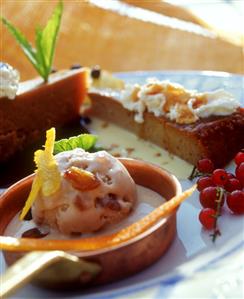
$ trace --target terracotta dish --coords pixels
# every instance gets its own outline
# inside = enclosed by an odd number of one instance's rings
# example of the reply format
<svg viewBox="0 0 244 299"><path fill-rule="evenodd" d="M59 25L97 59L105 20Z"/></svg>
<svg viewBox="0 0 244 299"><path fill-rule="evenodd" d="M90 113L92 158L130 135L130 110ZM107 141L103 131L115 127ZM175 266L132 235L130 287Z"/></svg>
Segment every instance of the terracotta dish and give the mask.
<svg viewBox="0 0 244 299"><path fill-rule="evenodd" d="M97 250L69 252L79 257L79 263L63 261L55 264L48 268L37 277L34 282L42 286L61 289L62 288L71 288L85 286L102 284L121 279L144 269L159 259L167 250L174 239L176 232L176 209L168 217L162 218L142 233L133 238L114 246ZM180 184L176 178L158 166L141 161L129 159L119 159L125 166L136 183L155 191L161 195L167 201L173 197L181 193L181 188ZM0 234L3 235L8 224L11 220L22 207L30 190L33 175L20 181L8 189L2 196L0 203ZM14 263L25 253L13 251L4 251L4 256L8 266ZM28 250L41 250L37 246ZM59 271L59 277L55 276L55 271ZM53 254L57 253L60 258L60 252L53 251ZM37 261L37 255L33 260ZM68 240L70 244L74 241ZM55 244L55 240L51 243ZM60 259L56 257L56 261Z"/></svg>

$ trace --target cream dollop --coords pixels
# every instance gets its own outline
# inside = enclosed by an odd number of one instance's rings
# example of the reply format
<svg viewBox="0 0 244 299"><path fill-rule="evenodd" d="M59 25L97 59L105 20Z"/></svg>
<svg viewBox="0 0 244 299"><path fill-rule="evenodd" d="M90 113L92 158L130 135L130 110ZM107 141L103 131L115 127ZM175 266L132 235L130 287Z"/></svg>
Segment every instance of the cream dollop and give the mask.
<svg viewBox="0 0 244 299"><path fill-rule="evenodd" d="M192 107L192 101L191 99L188 103L189 107L193 109L194 113L199 117L201 118L208 117L212 115L216 115L223 116L231 114L235 112L238 107L240 107L240 103L237 99L233 97L233 95L221 89L222 90L218 90L211 92L207 92L200 94L198 94L206 98L206 104L202 105L198 108L194 109Z"/></svg>
<svg viewBox="0 0 244 299"><path fill-rule="evenodd" d="M181 85L176 83L172 83L166 80L162 81L155 79L149 79L146 84L142 85L136 84L133 85L127 84L118 99L125 109L135 112L134 120L139 123L144 123L144 112L147 111L153 113L156 117L165 116L171 120L181 124L193 123L200 118L208 117L212 115L220 115L218 116L228 115L234 113L240 105L239 101L233 97L233 95L223 90L216 90L216 91L200 93L195 90L187 90Z"/></svg>
<svg viewBox="0 0 244 299"><path fill-rule="evenodd" d="M12 100L16 97L16 93L17 93L19 85L19 78L20 80L19 72L7 63L0 62L0 97L6 97Z"/></svg>
<svg viewBox="0 0 244 299"><path fill-rule="evenodd" d="M136 122L141 123L144 121L143 116L143 114L146 108L146 106L143 100L138 100L140 99L140 95L138 93L141 89L141 87L137 84L133 85L126 85L125 89L123 90L122 90L120 99L123 106L124 107L130 111L136 112L135 113L135 117L134 117Z"/></svg>

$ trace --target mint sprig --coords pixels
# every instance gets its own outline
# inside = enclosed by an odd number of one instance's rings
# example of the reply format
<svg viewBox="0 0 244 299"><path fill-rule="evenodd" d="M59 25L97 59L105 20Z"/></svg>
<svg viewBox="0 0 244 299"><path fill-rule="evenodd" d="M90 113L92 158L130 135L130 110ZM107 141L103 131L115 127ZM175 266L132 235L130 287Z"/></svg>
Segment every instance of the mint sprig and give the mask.
<svg viewBox="0 0 244 299"><path fill-rule="evenodd" d="M46 82L51 71L57 38L60 27L61 20L63 9L63 3L59 2L54 11L46 26L42 29L39 27L36 28L35 36L35 40L36 48L33 48L31 44L20 30L18 29L6 19L2 18L3 23L13 35L19 44L23 51L26 56L43 79Z"/></svg>
<svg viewBox="0 0 244 299"><path fill-rule="evenodd" d="M55 142L54 147L54 154L56 154L65 151L71 150L77 148L81 148L85 150L86 151L93 149L97 141L97 136L90 134L82 134L75 137L73 137L66 139L62 139L60 140Z"/></svg>

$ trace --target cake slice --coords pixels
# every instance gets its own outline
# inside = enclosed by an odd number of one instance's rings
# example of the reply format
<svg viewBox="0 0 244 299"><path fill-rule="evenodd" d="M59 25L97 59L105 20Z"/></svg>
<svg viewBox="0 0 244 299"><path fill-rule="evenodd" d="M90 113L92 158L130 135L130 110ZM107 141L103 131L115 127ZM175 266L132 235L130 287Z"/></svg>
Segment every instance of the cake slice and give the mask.
<svg viewBox="0 0 244 299"><path fill-rule="evenodd" d="M91 100L91 105L84 113L89 116L96 117L112 122L136 134L141 138L152 142L166 149L170 152L195 165L200 158L210 158L217 167L223 166L232 159L235 153L242 148L244 148L244 113L243 108L240 108L238 102L227 93L222 91L218 91L211 93L197 93L193 91L187 91L182 86L171 84L167 82L155 82L142 86L136 85L121 92L110 91L106 90L94 90L89 92L89 96ZM222 99L219 106L212 107L213 103L219 96ZM151 98L146 98L147 93Z"/></svg>
<svg viewBox="0 0 244 299"><path fill-rule="evenodd" d="M40 138L41 134L51 127L58 127L67 124L79 117L80 106L85 96L87 87L87 75L85 70L81 69L77 70L58 72L50 76L48 83L44 83L42 79L38 78L33 80L26 81L20 84L16 97L12 100L7 97L0 97L0 162L6 161L10 157L25 146Z"/></svg>

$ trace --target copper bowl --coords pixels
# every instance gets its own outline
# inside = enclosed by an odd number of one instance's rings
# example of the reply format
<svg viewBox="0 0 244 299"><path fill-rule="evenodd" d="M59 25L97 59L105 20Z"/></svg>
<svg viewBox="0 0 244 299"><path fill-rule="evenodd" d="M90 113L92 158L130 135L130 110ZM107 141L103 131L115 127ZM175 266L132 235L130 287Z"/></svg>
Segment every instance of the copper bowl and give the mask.
<svg viewBox="0 0 244 299"><path fill-rule="evenodd" d="M167 217L162 219L143 233L138 236L116 246L112 248L108 248L86 252L73 253L86 265L86 271L77 271L73 268L75 263L60 262L53 265L41 272L33 281L36 284L51 288L71 288L83 286L98 285L121 279L138 272L149 266L160 258L167 250L174 239L176 232L176 210ZM181 187L179 181L174 176L158 166L145 162L131 159L121 158L120 160L125 166L136 183L159 193L164 199L168 200L181 193ZM0 203L0 235L3 235L7 225L11 220L23 206L31 187L33 175L23 179L12 186L1 196ZM26 253L20 252L15 252L5 251L4 256L7 264L10 265L14 263ZM92 270L97 269L97 271L89 271L89 264ZM67 273L74 273L68 276Z"/></svg>

